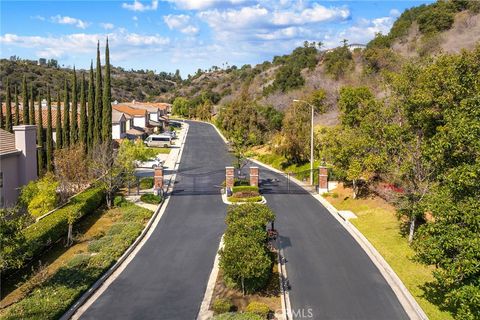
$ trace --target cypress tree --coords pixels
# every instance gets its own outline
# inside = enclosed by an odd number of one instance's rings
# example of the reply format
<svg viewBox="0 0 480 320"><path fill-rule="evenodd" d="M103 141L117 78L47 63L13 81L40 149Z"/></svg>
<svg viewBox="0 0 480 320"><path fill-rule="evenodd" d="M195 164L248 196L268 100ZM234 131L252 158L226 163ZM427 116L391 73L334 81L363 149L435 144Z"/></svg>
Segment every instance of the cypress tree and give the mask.
<svg viewBox="0 0 480 320"><path fill-rule="evenodd" d="M103 108L102 107L102 82L101 65L100 56L99 41L97 44L97 58L96 73L95 94L94 129L93 136L94 136L93 140L93 144L96 145L100 144L102 141L102 120L101 120Z"/></svg>
<svg viewBox="0 0 480 320"><path fill-rule="evenodd" d="M40 177L43 174L44 168L44 156L43 123L43 118L41 100L41 95L39 91L38 96L38 111L37 132L37 144L39 148L37 149L38 173Z"/></svg>
<svg viewBox="0 0 480 320"><path fill-rule="evenodd" d="M63 137L62 130L62 126L61 107L61 103L59 90L57 93L57 99L56 118L56 128L55 126L56 134L56 149L59 149L63 147L63 143L62 139Z"/></svg>
<svg viewBox="0 0 480 320"><path fill-rule="evenodd" d="M29 120L28 124L33 125L35 125L35 107L34 109L35 100L33 84L31 84L30 91L30 99L29 116Z"/></svg>
<svg viewBox="0 0 480 320"><path fill-rule="evenodd" d="M20 115L19 108L19 104L17 88L15 85L14 89L15 95L15 116L14 125L17 126L20 124L20 119L19 121Z"/></svg>
<svg viewBox="0 0 480 320"><path fill-rule="evenodd" d="M47 89L47 119L46 140L46 168L48 172L53 172L53 143L52 138L53 140L52 131L52 123L51 102L50 90L48 86Z"/></svg>
<svg viewBox="0 0 480 320"><path fill-rule="evenodd" d="M9 80L7 77L6 84L6 105L5 124L5 130L11 132L12 132L12 123L11 104L11 96Z"/></svg>
<svg viewBox="0 0 480 320"><path fill-rule="evenodd" d="M105 77L103 95L103 103L102 126L102 137L103 141L110 143L112 139L112 121L111 92L110 70L109 53L108 37L106 41L105 58Z"/></svg>
<svg viewBox="0 0 480 320"><path fill-rule="evenodd" d="M87 132L88 128L87 117L86 103L85 96L85 76L82 72L82 76L80 88L80 119L79 136L79 140L85 153L87 146Z"/></svg>
<svg viewBox="0 0 480 320"><path fill-rule="evenodd" d="M93 135L95 125L94 124L94 107L95 99L94 84L93 61L91 63L89 78L88 93L88 128L87 141L88 149L89 153L90 151L93 147L93 141L94 133Z"/></svg>
<svg viewBox="0 0 480 320"><path fill-rule="evenodd" d="M23 119L23 124L28 124L29 122L29 110L28 95L28 91L26 79L26 78L25 74L23 77L22 84L22 99Z"/></svg>
<svg viewBox="0 0 480 320"><path fill-rule="evenodd" d="M64 93L63 124L62 137L63 147L69 147L70 137L70 105L68 87L68 83L67 79L65 79L64 86Z"/></svg>
<svg viewBox="0 0 480 320"><path fill-rule="evenodd" d="M3 107L1 101L1 95L0 98L0 129L4 129L3 113Z"/></svg>
<svg viewBox="0 0 480 320"><path fill-rule="evenodd" d="M73 74L72 95L72 107L71 114L70 143L71 145L75 145L78 140L78 116L77 89L77 80L75 66L73 69Z"/></svg>

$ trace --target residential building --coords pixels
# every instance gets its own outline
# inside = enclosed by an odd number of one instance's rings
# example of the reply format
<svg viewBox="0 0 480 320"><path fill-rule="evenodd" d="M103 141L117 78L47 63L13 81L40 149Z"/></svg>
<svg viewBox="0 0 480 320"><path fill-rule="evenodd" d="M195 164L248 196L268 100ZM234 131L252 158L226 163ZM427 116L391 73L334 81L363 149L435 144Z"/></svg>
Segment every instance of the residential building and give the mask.
<svg viewBox="0 0 480 320"><path fill-rule="evenodd" d="M127 121L124 113L121 112L114 109L112 111L112 139L123 139L126 137L127 127Z"/></svg>
<svg viewBox="0 0 480 320"><path fill-rule="evenodd" d="M36 125L22 125L13 127L14 133L10 133L0 128L0 208L15 206L21 187L33 180L37 179L37 156L36 133Z"/></svg>

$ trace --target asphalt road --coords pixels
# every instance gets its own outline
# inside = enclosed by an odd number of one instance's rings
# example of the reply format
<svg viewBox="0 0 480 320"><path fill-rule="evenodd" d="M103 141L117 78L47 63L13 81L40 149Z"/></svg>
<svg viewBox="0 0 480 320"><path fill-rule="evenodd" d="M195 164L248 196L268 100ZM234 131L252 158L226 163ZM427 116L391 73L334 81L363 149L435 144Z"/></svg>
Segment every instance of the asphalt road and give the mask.
<svg viewBox="0 0 480 320"><path fill-rule="evenodd" d="M200 307L221 235L224 230L225 205L221 202L218 187L224 179L225 166L231 164L225 145L211 125L191 122L173 195L163 217L151 236L137 255L120 275L83 315L83 319L195 319ZM285 192L287 184L284 176L261 168L260 177L269 205L277 215L276 225L287 262L288 279L291 287L290 296L293 315L297 319L337 319L393 320L408 318L393 292L379 272L358 244L318 201L294 184L290 184L290 193Z"/></svg>
<svg viewBox="0 0 480 320"><path fill-rule="evenodd" d="M349 319L380 320L409 319L389 285L369 258L359 245L328 211L325 207L296 184L290 183L290 194L288 190L288 183L284 175L275 173L264 168L260 168L260 178L269 207L276 213L275 227L279 233L279 241L287 261L286 266L290 288L290 297L293 319L327 319L344 320Z"/></svg>
<svg viewBox="0 0 480 320"><path fill-rule="evenodd" d="M218 188L224 178L225 166L231 164L225 145L212 126L195 122L191 122L173 194L162 218L151 236L135 257L120 275L90 307L80 319L195 319L199 311L219 243L225 227L224 220L226 208L221 199Z"/></svg>

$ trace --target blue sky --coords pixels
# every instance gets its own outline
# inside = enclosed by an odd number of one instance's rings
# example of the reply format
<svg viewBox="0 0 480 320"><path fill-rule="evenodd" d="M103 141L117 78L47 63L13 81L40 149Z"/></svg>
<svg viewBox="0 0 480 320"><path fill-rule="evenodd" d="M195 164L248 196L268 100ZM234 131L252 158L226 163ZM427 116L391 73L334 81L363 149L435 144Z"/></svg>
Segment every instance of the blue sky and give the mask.
<svg viewBox="0 0 480 320"><path fill-rule="evenodd" d="M274 56L288 53L305 41L322 41L327 48L338 46L342 39L348 39L350 43L366 43L377 32L387 33L394 20L404 9L433 1L332 1L268 0L263 1L245 0L168 0L80 1L2 1L0 3L1 17L0 32L1 57L6 58L15 55L25 58L36 59L41 57L57 59L61 65L85 68L95 56L96 43L99 39L103 47L107 34L110 40L112 65L127 68L173 72L178 68L183 75L213 66L254 64L269 60Z"/></svg>

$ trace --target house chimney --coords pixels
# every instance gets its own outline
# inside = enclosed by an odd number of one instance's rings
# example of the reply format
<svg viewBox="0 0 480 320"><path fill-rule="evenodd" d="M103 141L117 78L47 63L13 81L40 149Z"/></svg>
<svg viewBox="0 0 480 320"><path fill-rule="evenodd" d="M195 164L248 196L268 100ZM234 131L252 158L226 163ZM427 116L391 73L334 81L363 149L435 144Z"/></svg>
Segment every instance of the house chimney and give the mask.
<svg viewBox="0 0 480 320"><path fill-rule="evenodd" d="M15 134L15 145L16 149L20 150L21 154L19 158L19 173L18 171L20 185L26 185L29 181L37 179L37 156L36 133L36 125L21 125L19 126L13 126L13 130Z"/></svg>

